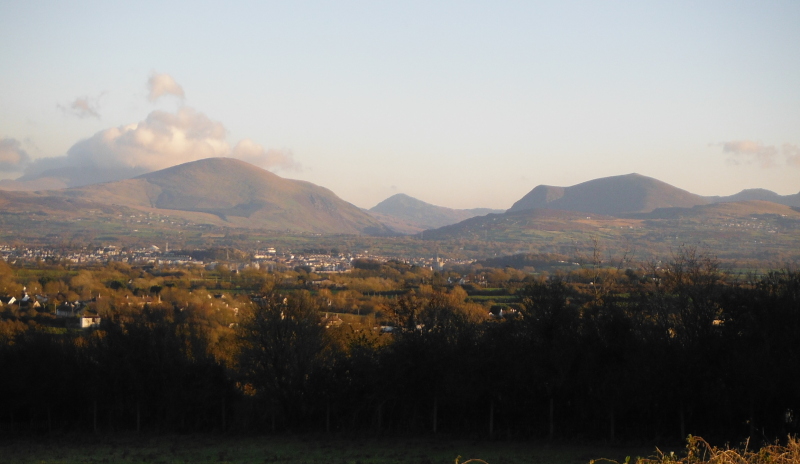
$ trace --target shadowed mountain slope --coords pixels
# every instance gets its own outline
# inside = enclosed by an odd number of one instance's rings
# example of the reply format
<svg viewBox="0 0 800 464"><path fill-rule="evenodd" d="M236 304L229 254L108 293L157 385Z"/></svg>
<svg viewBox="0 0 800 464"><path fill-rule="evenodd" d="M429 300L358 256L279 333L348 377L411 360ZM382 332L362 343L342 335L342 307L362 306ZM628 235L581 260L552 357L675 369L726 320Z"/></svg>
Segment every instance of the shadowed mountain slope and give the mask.
<svg viewBox="0 0 800 464"><path fill-rule="evenodd" d="M424 230L437 228L456 223L474 217L503 211L486 208L462 209L454 209L433 205L404 194L397 194L388 198L369 210L369 213L391 228L401 233L416 233Z"/></svg>
<svg viewBox="0 0 800 464"><path fill-rule="evenodd" d="M800 193L792 195L787 195L783 196L766 189L746 189L736 194L728 196L715 196L705 197L712 203L734 202L749 201L767 201L788 206L800 207Z"/></svg>
<svg viewBox="0 0 800 464"><path fill-rule="evenodd" d="M689 207L660 208L647 213L630 213L616 216L541 208L475 217L456 224L424 232L419 238L426 240L449 241L456 240L474 244L482 242L488 247L495 247L499 255L503 254L500 244L516 253L554 253L566 256L582 256L587 259L599 249L603 250L605 260L617 260L627 256L649 259L655 256L667 256L684 246L697 247L707 251L721 259L738 262L742 260L764 260L782 263L800 259L798 244L800 240L800 208L762 201L708 204Z"/></svg>
<svg viewBox="0 0 800 464"><path fill-rule="evenodd" d="M651 212L627 215L628 218L653 219L668 219L699 218L707 220L723 220L727 218L746 218L755 216L768 215L777 216L794 219L800 219L800 208L784 205L769 201L757 200L750 201L730 202L722 202L704 205L699 205L689 208L678 207L674 208L659 208Z"/></svg>
<svg viewBox="0 0 800 464"><path fill-rule="evenodd" d="M577 211L611 215L652 211L657 208L672 207L688 207L710 203L707 199L649 177L636 174L630 174L592 180L569 187L538 186L513 205L508 212L544 208L571 211Z"/></svg>
<svg viewBox="0 0 800 464"><path fill-rule="evenodd" d="M594 214L590 216L583 212L538 208L474 217L458 223L431 230L425 231L424 238L437 240L448 239L491 239L503 241L515 236L522 230L535 230L556 233L571 231L591 231L597 229L597 224L612 221L630 222L625 219L619 219L612 216Z"/></svg>
<svg viewBox="0 0 800 464"><path fill-rule="evenodd" d="M168 210L172 214L186 212L196 221L198 212L210 222L230 226L301 232L388 235L392 232L378 221L351 204L341 199L328 189L303 181L286 179L242 161L228 158L210 158L180 165L127 180L54 191L35 192L29 195L42 201L50 201L54 198L65 198L98 204L108 204L148 210Z"/></svg>

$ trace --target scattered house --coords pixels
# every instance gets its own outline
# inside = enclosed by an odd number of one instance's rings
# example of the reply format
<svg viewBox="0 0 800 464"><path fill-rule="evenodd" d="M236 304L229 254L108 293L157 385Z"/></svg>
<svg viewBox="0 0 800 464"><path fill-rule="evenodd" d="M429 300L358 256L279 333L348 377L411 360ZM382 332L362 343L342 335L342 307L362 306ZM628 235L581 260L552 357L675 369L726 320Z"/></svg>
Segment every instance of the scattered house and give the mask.
<svg viewBox="0 0 800 464"><path fill-rule="evenodd" d="M337 327L341 325L343 321L338 314L334 314L330 315L331 314L326 313L322 319L321 323L326 329L332 327Z"/></svg>
<svg viewBox="0 0 800 464"><path fill-rule="evenodd" d="M516 317L520 314L517 309L498 306L494 306L489 310L488 316L495 319L512 318Z"/></svg>
<svg viewBox="0 0 800 464"><path fill-rule="evenodd" d="M77 316L80 320L79 324L80 328L96 327L100 325L101 319L96 313L87 311L87 304L83 301L77 301L73 302L65 302L59 305L56 309L56 316L58 317L73 318Z"/></svg>
<svg viewBox="0 0 800 464"><path fill-rule="evenodd" d="M100 325L101 319L98 315L94 314L84 314L81 318L80 327L83 328L97 327Z"/></svg>
<svg viewBox="0 0 800 464"><path fill-rule="evenodd" d="M84 308L84 304L81 302L76 300L75 302L70 302L66 301L59 305L56 309L56 317L73 317L79 314L82 309Z"/></svg>
<svg viewBox="0 0 800 464"><path fill-rule="evenodd" d="M0 296L0 307L4 306L8 306L16 304L21 308L41 308L41 300L38 295L34 298L27 294L24 290L21 299L17 299L16 297L12 296ZM47 300L45 297L44 299L45 303Z"/></svg>
<svg viewBox="0 0 800 464"><path fill-rule="evenodd" d="M31 308L35 309L41 307L41 305L37 299L31 298L25 291L22 298L18 302L20 308Z"/></svg>

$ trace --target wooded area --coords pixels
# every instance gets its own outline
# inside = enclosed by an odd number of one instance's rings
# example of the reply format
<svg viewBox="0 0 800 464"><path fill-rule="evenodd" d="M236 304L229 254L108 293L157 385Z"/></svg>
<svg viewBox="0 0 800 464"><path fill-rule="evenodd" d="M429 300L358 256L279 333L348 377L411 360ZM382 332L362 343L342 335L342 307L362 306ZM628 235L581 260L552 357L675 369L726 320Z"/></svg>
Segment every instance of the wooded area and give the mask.
<svg viewBox="0 0 800 464"><path fill-rule="evenodd" d="M569 273L533 276L511 269L480 269L460 287L453 276L395 263L365 264L346 274L331 275L326 288L313 285L314 276L299 270L269 273L262 271L231 272L223 267L210 272L113 265L97 269L15 268L0 262L0 292L37 294L48 300L37 308L6 303L0 324L0 427L6 431L152 431L156 432L289 431L366 432L380 434L444 434L474 438L572 438L680 440L690 433L717 441L750 438L769 441L796 430L795 410L800 413L800 271L783 270L756 277L726 275L712 258L684 249L668 263L621 268L586 267ZM103 322L84 330L53 314L62 303L82 299ZM507 297L501 305L492 300L493 289L476 283L489 281Z"/></svg>

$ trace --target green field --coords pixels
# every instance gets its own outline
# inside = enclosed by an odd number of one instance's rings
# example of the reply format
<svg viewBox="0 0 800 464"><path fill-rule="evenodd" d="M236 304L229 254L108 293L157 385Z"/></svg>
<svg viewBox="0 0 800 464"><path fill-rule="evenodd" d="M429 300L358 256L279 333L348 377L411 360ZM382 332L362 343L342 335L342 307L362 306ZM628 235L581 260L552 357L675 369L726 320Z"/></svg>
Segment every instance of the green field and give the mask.
<svg viewBox="0 0 800 464"><path fill-rule="evenodd" d="M7 438L0 442L0 462L7 463L233 463L325 463L380 464L397 463L430 464L462 462L472 459L480 459L492 464L529 463L550 464L578 464L602 457L624 461L626 456L654 455L654 448L590 445L534 443L510 441L476 442L418 438L400 439L331 438L316 436L265 436L231 437L211 436L111 437L75 436L38 439L31 437L11 442Z"/></svg>
<svg viewBox="0 0 800 464"><path fill-rule="evenodd" d="M231 247L250 251L268 246L282 252L315 249L386 256L417 257L439 256L450 259L483 259L519 253L555 253L573 261L590 256L599 246L604 259L614 261L625 257L643 261L668 258L678 248L685 245L697 247L714 255L724 263L747 268L773 268L800 259L800 213L790 208L768 204L719 204L698 210L680 209L625 218L560 216L538 217L537 213L479 217L417 236L383 237L308 233L238 227L232 224L208 224L201 220L118 207L103 211L0 211L0 243L33 246L147 246L169 242L172 249L205 249L219 247ZM571 267L565 263L564 271Z"/></svg>

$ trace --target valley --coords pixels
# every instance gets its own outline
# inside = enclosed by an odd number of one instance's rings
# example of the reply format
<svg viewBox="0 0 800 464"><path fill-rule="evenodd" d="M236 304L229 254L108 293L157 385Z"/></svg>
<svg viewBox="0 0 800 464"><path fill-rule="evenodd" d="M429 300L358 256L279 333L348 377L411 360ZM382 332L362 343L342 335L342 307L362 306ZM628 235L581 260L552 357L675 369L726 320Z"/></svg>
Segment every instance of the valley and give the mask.
<svg viewBox="0 0 800 464"><path fill-rule="evenodd" d="M430 258L435 256L455 260L477 260L522 253L555 254L577 262L600 246L607 262L622 259L651 260L668 259L680 246L694 246L733 266L749 268L779 267L800 260L800 208L764 200L731 202L713 201L678 190L648 177L631 175L602 179L567 188L537 187L506 212L482 209L456 210L440 207L398 194L365 213L326 189L302 182L286 180L237 160L210 158L127 180L58 191L0 192L0 244L70 248L103 246L136 247L170 244L173 249L200 249L229 247L251 252L268 245L290 253L308 249L335 249L348 253L366 253L399 258Z"/></svg>

